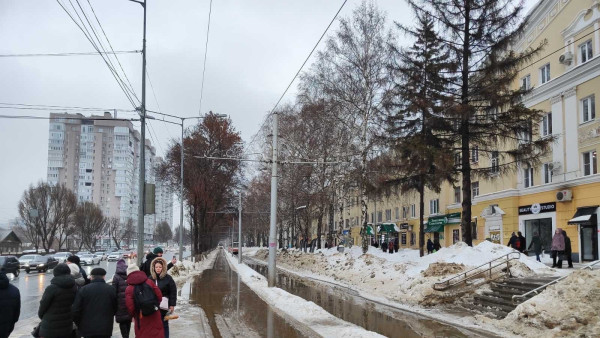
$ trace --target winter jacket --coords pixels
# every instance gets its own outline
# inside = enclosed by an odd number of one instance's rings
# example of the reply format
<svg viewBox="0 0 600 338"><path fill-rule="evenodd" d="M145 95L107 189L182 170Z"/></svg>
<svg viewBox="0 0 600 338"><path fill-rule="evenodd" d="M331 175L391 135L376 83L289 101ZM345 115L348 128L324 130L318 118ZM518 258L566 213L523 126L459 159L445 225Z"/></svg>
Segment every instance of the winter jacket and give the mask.
<svg viewBox="0 0 600 338"><path fill-rule="evenodd" d="M153 260L159 256L151 252L146 255L146 261L140 266L140 270L145 272L148 278L149 277L151 276L151 264ZM168 271L170 269L174 266L173 263L169 262L166 266L166 270Z"/></svg>
<svg viewBox="0 0 600 338"><path fill-rule="evenodd" d="M156 283L161 292L164 297L168 297L168 306L176 306L177 294L177 290L176 285L172 277L167 274L167 269L163 269L160 275L158 277L153 267L151 270L151 276L152 280ZM154 267L154 265L157 261L162 261L163 267L168 265L165 259L161 257L157 257L152 261L151 266Z"/></svg>
<svg viewBox="0 0 600 338"><path fill-rule="evenodd" d="M75 281L76 284L79 288L85 285L85 280L81 273L81 268L75 264L73 263L67 263L71 271L71 275Z"/></svg>
<svg viewBox="0 0 600 338"><path fill-rule="evenodd" d="M571 242L570 238L569 238L564 230L562 232L564 238L565 245L564 252L566 255L571 255L572 251Z"/></svg>
<svg viewBox="0 0 600 338"><path fill-rule="evenodd" d="M114 276L112 284L116 291L118 306L117 311L115 315L116 322L120 323L124 323L131 322L131 316L128 311L125 302L125 292L128 285L127 282L127 276L126 272L127 268L127 265L123 259L120 259L117 263L116 271Z"/></svg>
<svg viewBox="0 0 600 338"><path fill-rule="evenodd" d="M18 288L10 284L9 280L5 273L1 272L0 275L0 338L7 338L13 330L15 324L18 320L20 315L20 293Z"/></svg>
<svg viewBox="0 0 600 338"><path fill-rule="evenodd" d="M441 248L441 243L440 245L439 241L436 240L434 243L434 250L439 251Z"/></svg>
<svg viewBox="0 0 600 338"><path fill-rule="evenodd" d="M519 240L517 236L513 233L513 234L510 239L507 245L508 246L512 247L513 249L518 250L517 241Z"/></svg>
<svg viewBox="0 0 600 338"><path fill-rule="evenodd" d="M526 238L521 235L522 236L518 236L517 239L519 242L519 246L518 251L522 252L525 251L526 243Z"/></svg>
<svg viewBox="0 0 600 338"><path fill-rule="evenodd" d="M554 235L552 239L552 245L551 250L556 251L564 251L565 249L565 239L561 228L558 228L559 232L554 234Z"/></svg>
<svg viewBox="0 0 600 338"><path fill-rule="evenodd" d="M145 283L152 287L158 300L162 300L162 293L155 283L148 279L143 271L136 271L129 274L127 280L129 285L126 290L125 296L126 304L129 313L134 319L135 336L141 338L164 338L164 333L163 324L161 319L161 315L160 311L156 311L152 314L148 316L143 316L139 310L136 311L134 296L134 292L135 286Z"/></svg>
<svg viewBox="0 0 600 338"><path fill-rule="evenodd" d="M68 274L53 277L50 284L45 290L41 300L38 312L38 316L42 320L40 326L40 336L45 338L56 337L66 337L70 336L73 330L73 320L71 308L74 301L77 289L74 279Z"/></svg>
<svg viewBox="0 0 600 338"><path fill-rule="evenodd" d="M427 242L427 249L428 251L432 251L434 250L434 246L433 242L429 239Z"/></svg>
<svg viewBox="0 0 600 338"><path fill-rule="evenodd" d="M94 278L91 282L80 289L76 297L72 307L73 319L78 328L79 334L85 337L90 336L112 336L114 318L117 308L117 303L116 294L114 288L107 284L103 278Z"/></svg>
<svg viewBox="0 0 600 338"><path fill-rule="evenodd" d="M541 240L539 236L533 236L532 240L528 248L529 251L533 245L534 251L536 254L540 254L542 251L542 245Z"/></svg>

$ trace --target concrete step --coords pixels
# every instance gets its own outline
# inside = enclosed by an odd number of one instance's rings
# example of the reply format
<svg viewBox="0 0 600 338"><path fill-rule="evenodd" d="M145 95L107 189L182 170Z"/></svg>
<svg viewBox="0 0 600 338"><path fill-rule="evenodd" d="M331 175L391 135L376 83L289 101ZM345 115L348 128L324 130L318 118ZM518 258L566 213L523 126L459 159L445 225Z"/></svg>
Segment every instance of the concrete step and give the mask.
<svg viewBox="0 0 600 338"><path fill-rule="evenodd" d="M532 290L540 286L530 286L515 284L497 283L493 283L492 286L492 290L496 290L508 291L513 290L516 292L520 292L521 294Z"/></svg>
<svg viewBox="0 0 600 338"><path fill-rule="evenodd" d="M478 295L474 296L475 301L481 304L482 303L492 303L514 309L517 306L511 302L513 301L499 297L487 295Z"/></svg>
<svg viewBox="0 0 600 338"><path fill-rule="evenodd" d="M501 298L509 301L512 302L513 296L516 295L521 295L521 293L514 294L502 293L497 293L488 291L484 291L482 295ZM529 295L529 296L525 298L528 299L535 295Z"/></svg>
<svg viewBox="0 0 600 338"><path fill-rule="evenodd" d="M508 312L499 309L481 305L476 303L469 306L469 310L478 313L482 313L487 315L491 315L496 318L501 319L505 318L508 313Z"/></svg>
<svg viewBox="0 0 600 338"><path fill-rule="evenodd" d="M489 307L508 313L514 310L515 306L511 304L512 305L499 304L496 299L485 299L488 297L484 297L480 296L474 299L476 305L477 304L478 304L482 306ZM493 297L489 297L490 298L495 298Z"/></svg>

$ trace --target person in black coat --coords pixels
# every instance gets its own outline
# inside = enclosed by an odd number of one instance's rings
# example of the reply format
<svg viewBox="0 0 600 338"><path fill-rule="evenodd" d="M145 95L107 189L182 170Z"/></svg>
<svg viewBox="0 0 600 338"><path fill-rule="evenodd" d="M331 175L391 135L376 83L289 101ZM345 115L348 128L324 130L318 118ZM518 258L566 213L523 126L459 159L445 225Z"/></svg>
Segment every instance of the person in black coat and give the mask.
<svg viewBox="0 0 600 338"><path fill-rule="evenodd" d="M151 275L151 263L154 259L158 257L162 257L163 253L163 249L161 247L158 247L154 248L153 252L147 254L145 262L140 266L140 270L145 272L148 277L152 276ZM171 262L167 265L167 271L173 267L176 262L176 258L173 258Z"/></svg>
<svg viewBox="0 0 600 338"><path fill-rule="evenodd" d="M434 242L434 251L436 251L436 252L440 250L441 249L441 245L439 241L439 239L435 239Z"/></svg>
<svg viewBox="0 0 600 338"><path fill-rule="evenodd" d="M568 267L570 268L573 268L572 256L572 250L571 241L569 237L567 235L566 231L563 230L562 232L564 237L565 243L565 249L564 254L566 257L568 263Z"/></svg>
<svg viewBox="0 0 600 338"><path fill-rule="evenodd" d="M0 338L7 338L13 330L15 324L18 320L20 315L20 293L18 288L13 285L11 285L8 278L4 272L0 272Z"/></svg>
<svg viewBox="0 0 600 338"><path fill-rule="evenodd" d="M120 332L123 338L128 338L130 333L132 318L127 309L125 301L125 291L128 285L127 282L127 263L122 259L118 259L116 266L116 271L113 277L112 285L116 290L117 299L118 307L115 317L116 322L119 323Z"/></svg>
<svg viewBox="0 0 600 338"><path fill-rule="evenodd" d="M152 268L151 273L151 279L156 283L164 298L168 298L168 310L164 309L161 301L161 318L163 321L163 325L165 336L165 338L169 338L169 328L168 321L164 321L165 314L166 315L173 312L176 305L177 295L177 290L176 285L172 277L167 274L167 268L166 270L167 263L165 259L161 257L156 257L151 263Z"/></svg>
<svg viewBox="0 0 600 338"><path fill-rule="evenodd" d="M78 328L79 334L84 337L111 337L113 329L113 318L117 310L117 300L114 288L105 283L105 279L106 271L102 268L94 268L91 272L91 280L89 284L81 288L77 294L74 302L72 306L73 319Z"/></svg>
<svg viewBox="0 0 600 338"><path fill-rule="evenodd" d="M73 318L71 308L76 295L77 289L74 279L70 275L70 269L67 264L61 263L56 266L53 270L54 279L53 277L50 284L45 290L41 300L38 311L38 315L41 320L39 332L40 336L46 338L57 338L70 337L73 332Z"/></svg>
<svg viewBox="0 0 600 338"><path fill-rule="evenodd" d="M526 247L526 240L524 236L523 237L522 232L519 231L518 234L517 238L518 238L519 243L518 247L519 245L518 251L523 252L525 251Z"/></svg>
<svg viewBox="0 0 600 338"><path fill-rule="evenodd" d="M427 241L427 250L428 254L431 254L432 253L434 249L434 245L431 239L429 238Z"/></svg>

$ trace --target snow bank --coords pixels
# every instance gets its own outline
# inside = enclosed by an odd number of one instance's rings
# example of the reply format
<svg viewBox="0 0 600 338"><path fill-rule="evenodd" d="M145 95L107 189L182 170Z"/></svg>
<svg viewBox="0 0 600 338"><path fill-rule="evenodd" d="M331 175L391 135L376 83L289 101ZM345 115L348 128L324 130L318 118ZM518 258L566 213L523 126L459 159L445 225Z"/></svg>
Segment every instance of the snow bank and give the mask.
<svg viewBox="0 0 600 338"><path fill-rule="evenodd" d="M576 270L565 279L549 287L539 295L521 304L503 320L496 320L483 317L478 317L481 321L493 324L517 335L527 337L563 337L567 336L586 337L598 336L600 329L600 319L597 315L600 311L600 270Z"/></svg>
<svg viewBox="0 0 600 338"><path fill-rule="evenodd" d="M282 267L298 273L304 276L343 285L355 290L375 296L394 300L404 304L421 305L431 305L444 301L431 286L435 283L514 251L508 247L485 241L474 247L470 247L461 242L449 247L441 249L433 254L420 257L418 250L402 249L392 255L372 246L364 255L361 248L356 246L340 254L336 248L319 250L312 254L294 250L278 251L278 264ZM548 275L555 275L556 271L528 256L521 255L519 262L513 262L511 271L515 276ZM246 250L247 255L253 254L256 259L265 260L269 252L265 249Z"/></svg>
<svg viewBox="0 0 600 338"><path fill-rule="evenodd" d="M170 270L169 268L168 274L172 276L178 287L179 288L190 278L201 274L204 270L212 268L218 252L218 250L213 250L201 261L193 262L189 260L178 261Z"/></svg>
<svg viewBox="0 0 600 338"><path fill-rule="evenodd" d="M262 299L273 307L275 311L281 314L288 319L297 321L309 328L321 336L326 337L384 337L374 332L368 331L363 328L335 317L314 303L306 300L275 287L269 288L266 279L251 268L244 264L238 264L237 260L226 254L228 260L230 265L239 275L244 283L249 287Z"/></svg>

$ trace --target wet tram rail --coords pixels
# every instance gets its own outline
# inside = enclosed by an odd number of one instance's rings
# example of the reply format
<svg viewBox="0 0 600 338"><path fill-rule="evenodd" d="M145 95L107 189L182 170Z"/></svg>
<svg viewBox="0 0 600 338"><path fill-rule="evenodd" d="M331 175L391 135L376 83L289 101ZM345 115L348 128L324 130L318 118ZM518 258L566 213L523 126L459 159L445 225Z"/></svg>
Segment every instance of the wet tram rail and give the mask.
<svg viewBox="0 0 600 338"><path fill-rule="evenodd" d="M360 297L351 290L338 286L315 282L286 273L278 269L276 286L288 292L318 305L336 317L388 337L494 337L494 335L482 332L459 328L389 306ZM265 277L267 273L267 266L262 262L252 259L244 258L244 263Z"/></svg>

